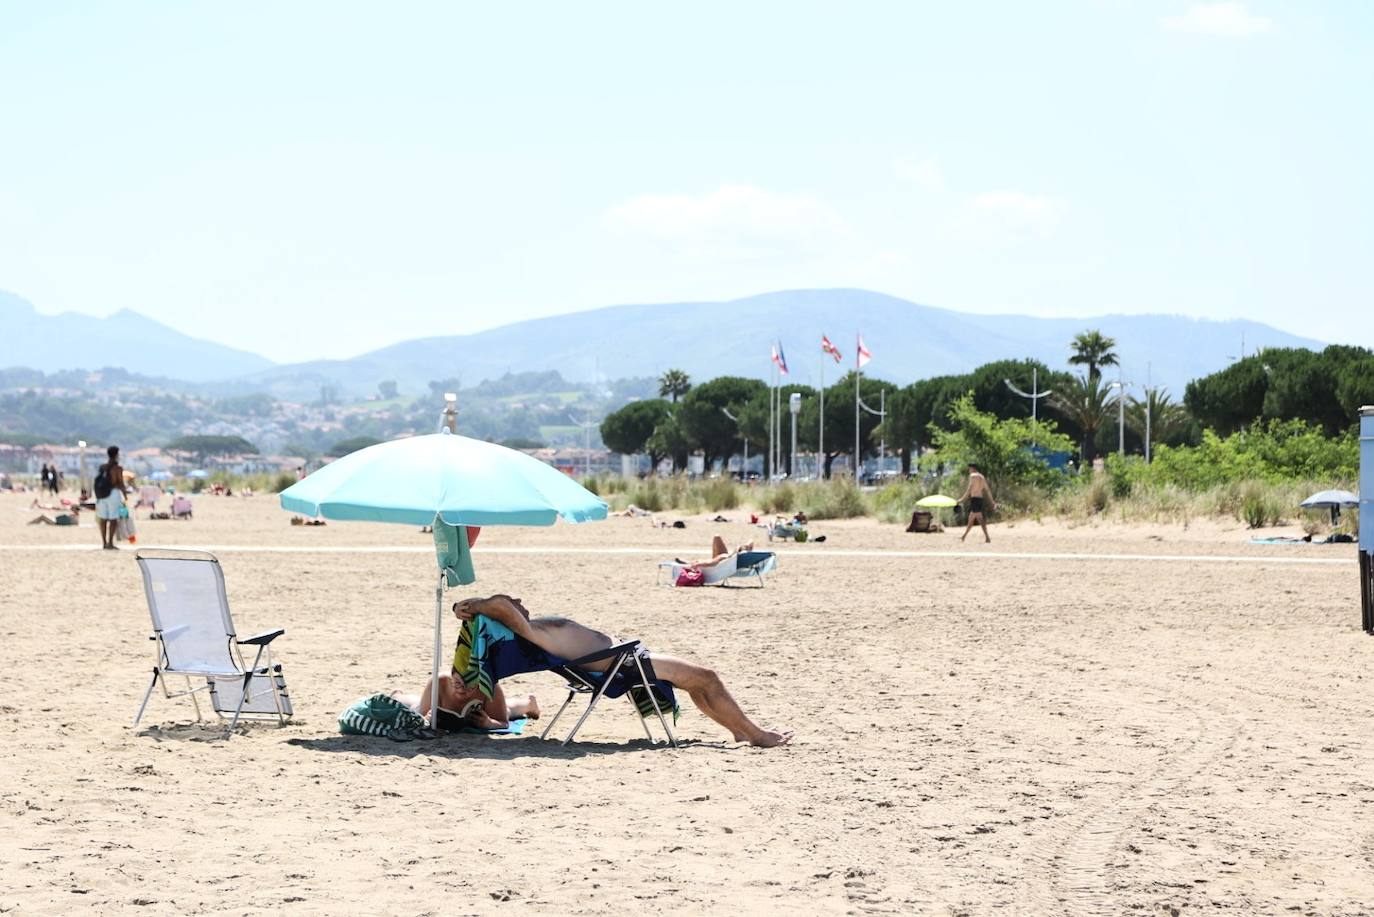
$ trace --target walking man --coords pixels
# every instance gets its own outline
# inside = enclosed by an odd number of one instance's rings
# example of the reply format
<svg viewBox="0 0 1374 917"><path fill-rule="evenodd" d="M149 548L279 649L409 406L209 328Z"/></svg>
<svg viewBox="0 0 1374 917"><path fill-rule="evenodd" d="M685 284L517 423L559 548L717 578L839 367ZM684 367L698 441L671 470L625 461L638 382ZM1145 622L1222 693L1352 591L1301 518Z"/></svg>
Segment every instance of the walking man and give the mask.
<svg viewBox="0 0 1374 917"><path fill-rule="evenodd" d="M959 502L967 501L966 506L967 523L965 531L961 537L961 542L965 540L975 522L980 526L985 537L985 543L990 543L985 517L986 513L996 508L988 482L976 464L970 463L968 467L969 481L966 489Z"/></svg>

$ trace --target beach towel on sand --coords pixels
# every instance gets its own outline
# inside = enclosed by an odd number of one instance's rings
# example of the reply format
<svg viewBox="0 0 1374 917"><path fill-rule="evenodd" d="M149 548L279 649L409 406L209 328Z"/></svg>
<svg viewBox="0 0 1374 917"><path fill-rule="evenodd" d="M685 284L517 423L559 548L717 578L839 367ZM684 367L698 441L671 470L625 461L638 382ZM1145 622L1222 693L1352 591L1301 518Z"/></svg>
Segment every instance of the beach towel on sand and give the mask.
<svg viewBox="0 0 1374 917"><path fill-rule="evenodd" d="M504 625L487 617L479 615L463 623L455 649L453 661L453 674L462 678L466 686L479 688L485 696L491 697L495 681L518 674L552 670L568 662L517 636ZM616 698L629 692L641 716L655 716L653 702L639 681L638 670L627 666L622 668L606 688L605 697ZM672 686L659 678L653 682L654 696L662 710L672 709L675 722L680 713ZM600 673L587 673L595 678Z"/></svg>

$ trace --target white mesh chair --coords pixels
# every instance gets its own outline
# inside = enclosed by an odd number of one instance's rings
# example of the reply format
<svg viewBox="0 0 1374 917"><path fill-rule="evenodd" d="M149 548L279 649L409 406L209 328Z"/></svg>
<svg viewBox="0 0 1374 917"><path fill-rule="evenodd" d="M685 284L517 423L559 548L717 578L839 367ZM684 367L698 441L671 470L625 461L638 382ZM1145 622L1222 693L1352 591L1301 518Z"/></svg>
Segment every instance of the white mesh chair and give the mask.
<svg viewBox="0 0 1374 917"><path fill-rule="evenodd" d="M167 698L191 696L199 722L202 716L196 694L208 689L214 711L221 717L231 714L230 735L241 717L257 718L275 717L282 726L293 713L280 666L272 662L269 644L285 631L278 628L242 640L237 637L227 600L221 566L212 554L196 551L165 551L143 550L136 555L143 579L156 643L156 658L151 679L133 724L136 728L145 710L154 687L160 683ZM172 693L167 686L167 676L185 676L188 690ZM244 646L257 647L252 665L244 665ZM205 685L195 686L193 680L205 679Z"/></svg>

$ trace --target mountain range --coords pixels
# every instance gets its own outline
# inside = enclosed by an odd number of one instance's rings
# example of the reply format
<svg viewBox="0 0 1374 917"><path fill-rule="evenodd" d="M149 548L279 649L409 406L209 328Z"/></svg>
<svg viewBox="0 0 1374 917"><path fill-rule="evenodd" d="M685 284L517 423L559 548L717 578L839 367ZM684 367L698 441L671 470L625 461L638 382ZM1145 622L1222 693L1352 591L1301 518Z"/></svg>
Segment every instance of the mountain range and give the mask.
<svg viewBox="0 0 1374 917"><path fill-rule="evenodd" d="M244 375L273 366L271 361L255 354L186 335L127 308L104 318L69 312L54 315L40 314L30 302L0 289L0 368L23 367L51 372L65 369L119 367L143 375L202 382Z"/></svg>
<svg viewBox="0 0 1374 917"><path fill-rule="evenodd" d="M0 366L20 365L46 370L117 365L135 372L216 384L225 394L266 391L285 399L318 398L322 386L333 386L340 395L369 395L382 380L394 380L402 393L424 393L430 380L459 378L466 387L511 371L556 370L573 381L653 376L678 367L697 380L727 374L767 378L771 343L782 343L793 381L816 384L822 374L831 382L852 366L858 332L874 357L865 372L903 384L920 378L962 372L995 359L1033 357L1054 368L1065 368L1071 338L1092 327L1115 339L1127 381L1163 385L1179 396L1187 380L1219 370L1235 358L1263 347L1324 347L1323 343L1247 320L1214 321L1159 314L1059 318L959 313L857 288L775 292L729 301L614 306L514 323L471 334L413 339L352 358L277 365L256 355L187 336L127 309L104 319L69 313L47 317L14 295L0 293L0 320L8 332L0 344ZM823 333L841 349L845 360L837 365L819 349Z"/></svg>

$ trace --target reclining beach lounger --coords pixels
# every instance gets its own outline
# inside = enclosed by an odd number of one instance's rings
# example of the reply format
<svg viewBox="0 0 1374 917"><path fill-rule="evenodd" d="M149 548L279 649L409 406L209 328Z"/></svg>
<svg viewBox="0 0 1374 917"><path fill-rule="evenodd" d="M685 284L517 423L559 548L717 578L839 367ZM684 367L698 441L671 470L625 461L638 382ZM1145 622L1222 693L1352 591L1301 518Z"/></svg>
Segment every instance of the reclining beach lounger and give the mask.
<svg viewBox="0 0 1374 917"><path fill-rule="evenodd" d="M569 688L568 697L540 734L545 739L577 694L589 695L588 706L562 744L570 744L602 697L628 696L650 741L658 744L648 726L648 719L656 715L673 747L678 746L667 715L676 721L679 711L672 685L657 677L647 652L637 639L573 660L564 660L523 639L498 622L480 616L464 623L454 655L454 671L468 686L476 686L489 698L496 682L509 676L549 670L563 677ZM603 672L588 670L587 665L605 660L610 666Z"/></svg>
<svg viewBox="0 0 1374 917"><path fill-rule="evenodd" d="M713 566L703 568L703 586L728 586L731 579L754 579L760 587L764 587L764 576L774 571L777 566L776 554L772 552L750 551L736 554ZM663 562L658 565L658 582L663 583L667 572L666 582L671 585L676 583L685 566L674 562Z"/></svg>
<svg viewBox="0 0 1374 917"><path fill-rule="evenodd" d="M199 723L202 717L196 693L208 690L214 711L222 718L232 713L227 735L231 735L240 718L275 717L283 727L293 713L280 665L272 663L270 643L285 632L280 628L239 640L228 605L222 571L215 555L198 551L143 550L135 556L141 571L153 627L156 655L151 680L132 725L138 726L154 687L161 682L166 698L191 696ZM186 676L187 691L170 693L166 681L169 675ZM244 646L256 647L253 663L245 666ZM192 679L206 679L204 684L194 688Z"/></svg>

